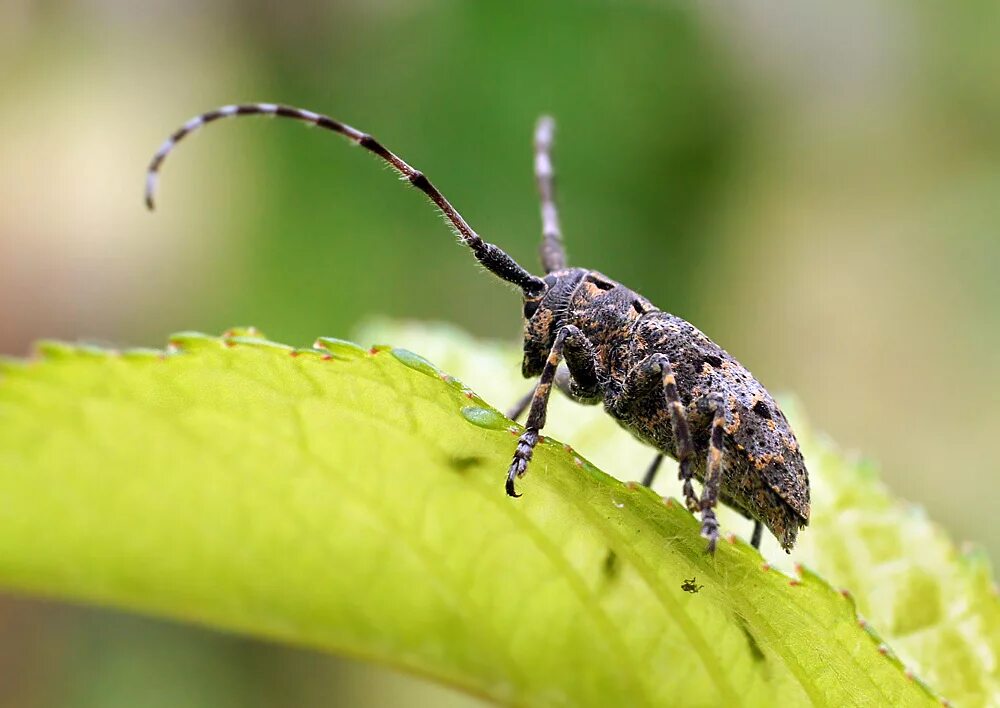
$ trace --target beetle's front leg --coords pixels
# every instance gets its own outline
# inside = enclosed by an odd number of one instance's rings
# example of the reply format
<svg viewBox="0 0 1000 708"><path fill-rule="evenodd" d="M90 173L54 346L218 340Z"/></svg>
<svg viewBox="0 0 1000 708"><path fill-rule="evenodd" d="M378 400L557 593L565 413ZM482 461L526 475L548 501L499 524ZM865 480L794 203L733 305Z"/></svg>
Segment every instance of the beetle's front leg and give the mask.
<svg viewBox="0 0 1000 708"><path fill-rule="evenodd" d="M572 330L564 343L563 355L565 366L557 366L553 382L562 393L575 402L586 405L594 405L602 401L604 388L596 371L596 355L589 339L575 326L569 325L565 328ZM532 389L507 411L507 417L515 421L527 410L533 399L535 389Z"/></svg>
<svg viewBox="0 0 1000 708"><path fill-rule="evenodd" d="M513 497L521 496L515 491L514 480L524 475L539 438L539 433L545 422L547 405L552 386L560 361L565 357L576 390L583 396L600 390L593 347L584 334L576 326L568 325L559 330L533 393L525 432L521 435L507 476L506 487L507 494Z"/></svg>
<svg viewBox="0 0 1000 708"><path fill-rule="evenodd" d="M555 386L568 398L582 405L595 405L603 401L603 387L599 387L588 395L580 385L567 366L560 365L557 369L554 379ZM533 398L534 388L529 391L510 408L505 412L508 418L515 421L527 410ZM564 350L564 354L568 360L568 348Z"/></svg>

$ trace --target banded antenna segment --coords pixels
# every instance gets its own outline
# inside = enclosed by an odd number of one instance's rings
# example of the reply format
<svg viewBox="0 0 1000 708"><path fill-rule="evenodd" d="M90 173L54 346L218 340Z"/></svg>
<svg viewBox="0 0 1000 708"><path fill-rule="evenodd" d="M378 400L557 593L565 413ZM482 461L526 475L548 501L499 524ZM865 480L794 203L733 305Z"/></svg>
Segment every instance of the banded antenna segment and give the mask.
<svg viewBox="0 0 1000 708"><path fill-rule="evenodd" d="M424 175L385 147L371 136L328 116L303 109L279 104L256 103L225 106L199 115L189 120L169 137L154 155L147 170L145 194L145 203L150 210L154 209L159 173L166 158L183 138L207 124L223 118L251 115L267 115L289 118L340 134L382 159L411 184L425 194L443 214L455 230L461 241L472 250L478 261L491 272L506 281L518 286L526 295L535 296L545 290L545 282L529 273L500 248L483 240L444 196Z"/></svg>

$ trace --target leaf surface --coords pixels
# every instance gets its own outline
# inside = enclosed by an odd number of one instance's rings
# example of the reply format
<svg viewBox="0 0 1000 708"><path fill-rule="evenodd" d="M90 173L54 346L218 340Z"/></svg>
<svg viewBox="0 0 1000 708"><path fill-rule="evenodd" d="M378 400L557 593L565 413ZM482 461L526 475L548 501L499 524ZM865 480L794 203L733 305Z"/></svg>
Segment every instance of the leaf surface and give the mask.
<svg viewBox="0 0 1000 708"><path fill-rule="evenodd" d="M114 352L48 343L33 362L7 362L0 377L0 584L16 590L139 610L371 659L418 673L508 705L800 705L923 705L934 698L856 617L854 603L807 569L794 578L762 565L760 554L736 538L709 558L692 515L650 491L620 483L553 438L540 445L518 501L503 495L502 481L519 429L462 384L405 349L359 347L323 339L318 349L295 350L240 331L220 338L190 333L173 336L171 351ZM517 362L509 352L476 344L456 333L396 329L401 339L419 334L421 350L462 375L504 403L520 394L506 370ZM596 459L626 448L595 409L565 408L558 402L574 444ZM869 498L854 501L838 486L829 495L867 519ZM831 564L833 571L867 575L880 566L854 556L855 564ZM816 560L845 553L822 548L820 539L804 550ZM823 459L810 470L821 478L843 462ZM802 538L834 533L819 517ZM616 469L638 452L630 448L604 463ZM978 566L954 571L962 577L988 577ZM692 576L704 587L695 595L680 588ZM934 662L914 649L921 671ZM965 596L972 615L984 598ZM921 607L920 595L903 606ZM875 528L864 539L884 538Z"/></svg>

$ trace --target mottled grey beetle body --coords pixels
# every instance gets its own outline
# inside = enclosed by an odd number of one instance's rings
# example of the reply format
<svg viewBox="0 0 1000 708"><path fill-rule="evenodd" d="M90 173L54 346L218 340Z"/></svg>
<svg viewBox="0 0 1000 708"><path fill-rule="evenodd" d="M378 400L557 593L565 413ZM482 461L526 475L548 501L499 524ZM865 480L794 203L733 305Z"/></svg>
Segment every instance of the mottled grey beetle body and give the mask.
<svg viewBox="0 0 1000 708"><path fill-rule="evenodd" d="M648 300L595 271L567 267L554 197L554 178L550 154L555 123L549 118L540 119L535 134L535 173L541 199L543 241L540 254L546 277L533 276L500 248L483 240L427 177L369 135L320 113L278 104L228 105L192 118L169 137L153 157L147 172L145 201L152 210L160 167L180 140L209 123L238 116L265 115L292 119L337 133L385 161L440 209L463 243L490 273L522 290L525 320L523 374L540 380L509 416L516 419L530 405L529 416L507 473L506 492L516 498L515 480L526 472L545 420L548 399L553 383L577 401L588 404L603 402L608 413L630 432L659 451L643 482L650 486L664 454L678 459L685 501L691 512L701 512L701 532L713 552L719 536L714 510L719 499L755 521L752 544L759 547L762 523L766 524L786 550L793 546L799 528L809 523L809 493L807 473L794 436L783 414L763 387L737 361L688 322L656 309ZM695 477L704 482L700 501L691 486Z"/></svg>
<svg viewBox="0 0 1000 708"><path fill-rule="evenodd" d="M655 308L648 300L597 272L578 269L555 271L546 279L553 284L542 298L528 301L525 335L525 374L534 376L538 370L537 352L550 350L556 331L573 324L593 344L600 397L593 391L574 391L572 376L563 386L567 393L582 403L603 402L606 411L639 440L676 459L681 456L668 405L660 387L639 391L629 384L629 375L653 354L665 355L672 367L693 444L692 473L704 482L708 465L714 401L722 403L723 439L719 499L748 518L764 522L785 549L793 547L799 527L809 523L809 481L798 443L783 413L763 386L741 364L689 322Z"/></svg>

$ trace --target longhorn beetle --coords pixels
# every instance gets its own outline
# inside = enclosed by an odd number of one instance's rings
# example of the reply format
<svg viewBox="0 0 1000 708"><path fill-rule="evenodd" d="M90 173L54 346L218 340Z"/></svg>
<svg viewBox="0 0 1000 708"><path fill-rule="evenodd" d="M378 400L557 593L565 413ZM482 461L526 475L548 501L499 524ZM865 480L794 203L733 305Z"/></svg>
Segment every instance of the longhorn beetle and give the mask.
<svg viewBox="0 0 1000 708"><path fill-rule="evenodd" d="M534 143L534 170L541 201L542 241L540 251L545 277L532 275L500 248L483 240L428 178L370 136L323 114L273 103L225 106L190 119L161 146L148 166L145 199L152 210L161 163L181 139L210 122L233 116L266 115L290 118L340 134L382 159L434 203L477 259L491 273L522 290L524 331L522 371L525 378L540 377L536 386L509 413L514 420L528 408L527 426L518 441L506 479L506 494L516 498L515 479L526 473L545 421L552 384L582 405L603 402L606 412L634 436L658 451L642 482L650 487L665 454L677 460L686 506L694 513L701 512L701 535L708 540L707 550L713 554L719 537L715 507L720 500L754 522L752 544L758 548L764 523L787 552L793 547L799 528L809 524L809 479L799 447L786 418L764 387L737 361L689 322L654 307L647 299L598 272L568 266L554 196L554 176L551 159L554 121L544 116L537 124ZM704 484L700 500L692 482L696 477Z"/></svg>

